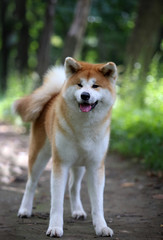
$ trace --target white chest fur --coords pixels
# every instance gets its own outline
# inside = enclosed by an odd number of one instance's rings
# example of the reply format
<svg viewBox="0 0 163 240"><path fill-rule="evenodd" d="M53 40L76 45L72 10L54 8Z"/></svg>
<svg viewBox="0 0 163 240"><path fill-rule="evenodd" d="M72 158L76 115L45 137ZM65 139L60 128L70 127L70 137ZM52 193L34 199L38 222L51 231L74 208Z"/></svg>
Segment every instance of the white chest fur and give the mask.
<svg viewBox="0 0 163 240"><path fill-rule="evenodd" d="M92 119L83 119L79 118L77 119L72 119L73 129L72 131L67 125L65 121L61 120L62 127L68 132L65 136L61 131L57 130L55 137L55 141L58 153L63 162L69 165L74 165L85 166L99 162L100 163L104 156L107 150L109 142L109 130L107 133L106 131L110 123L110 118L104 124L100 124Z"/></svg>

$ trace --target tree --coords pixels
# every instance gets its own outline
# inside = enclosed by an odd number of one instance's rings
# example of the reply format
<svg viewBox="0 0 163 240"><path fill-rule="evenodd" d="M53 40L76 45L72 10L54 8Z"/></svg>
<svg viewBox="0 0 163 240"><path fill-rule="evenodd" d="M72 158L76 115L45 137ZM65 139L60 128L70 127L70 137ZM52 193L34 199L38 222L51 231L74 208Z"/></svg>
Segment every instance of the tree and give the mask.
<svg viewBox="0 0 163 240"><path fill-rule="evenodd" d="M64 62L65 57L70 56L75 57L78 53L80 50L80 46L81 48L82 41L85 31L87 23L87 19L89 12L91 4L91 0L78 0L74 14L74 18L69 30L66 38L65 43L63 50L62 57L62 62Z"/></svg>
<svg viewBox="0 0 163 240"><path fill-rule="evenodd" d="M7 85L6 76L7 78L8 58L9 52L7 44L7 40L9 32L7 29L6 18L5 19L7 8L7 2L6 0L2 0L1 5L1 36L2 36L1 40L2 42L0 58L1 62L0 73L1 73L0 82L0 90L4 93L6 91Z"/></svg>
<svg viewBox="0 0 163 240"><path fill-rule="evenodd" d="M26 17L26 0L16 0L16 13L17 21L21 24L20 29L18 33L18 37L17 50L18 50L17 57L18 68L20 72L22 72L27 68L28 62L28 54L29 40L28 23Z"/></svg>
<svg viewBox="0 0 163 240"><path fill-rule="evenodd" d="M45 21L44 28L43 28L40 40L39 48L38 53L38 60L37 71L40 77L44 76L43 75L46 71L50 63L50 38L52 34L53 30L53 26L55 9L57 2L57 0L48 0L47 3L47 5L45 17Z"/></svg>
<svg viewBox="0 0 163 240"><path fill-rule="evenodd" d="M139 5L137 17L135 24L135 27L132 33L128 43L127 45L126 58L126 63L129 69L131 72L133 68L135 63L138 62L141 64L141 70L140 74L142 78L143 79L148 71L148 68L151 60L157 48L161 29L161 17L163 6L163 1L161 0L150 0L152 1L146 0L140 0Z"/></svg>

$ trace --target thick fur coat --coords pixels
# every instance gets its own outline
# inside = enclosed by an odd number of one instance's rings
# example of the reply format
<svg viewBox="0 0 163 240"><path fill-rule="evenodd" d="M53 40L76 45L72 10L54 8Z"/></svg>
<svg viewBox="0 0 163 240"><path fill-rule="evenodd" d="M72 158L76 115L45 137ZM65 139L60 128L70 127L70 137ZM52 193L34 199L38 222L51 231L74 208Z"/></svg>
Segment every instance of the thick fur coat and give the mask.
<svg viewBox="0 0 163 240"><path fill-rule="evenodd" d="M103 205L103 196L105 177L105 158L108 149L110 133L111 111L116 98L115 87L117 76L117 69L115 64L111 62L104 64L91 64L77 61L69 57L66 58L64 67L55 67L50 69L45 76L43 85L30 95L18 100L14 104L14 108L24 121L28 121L32 122L31 127L29 154L29 164L28 179L25 191L20 208L18 212L18 217L31 217L34 194L39 177L51 156L53 164L51 176L51 203L50 220L47 235L54 237L61 237L63 234L63 208L65 188L69 173L69 189L72 217L77 218L86 218L86 213L84 210L80 197L80 189L82 179L86 170L86 175L88 187L88 192L90 197L93 223L97 236L112 236L113 232L108 226L104 218Z"/></svg>

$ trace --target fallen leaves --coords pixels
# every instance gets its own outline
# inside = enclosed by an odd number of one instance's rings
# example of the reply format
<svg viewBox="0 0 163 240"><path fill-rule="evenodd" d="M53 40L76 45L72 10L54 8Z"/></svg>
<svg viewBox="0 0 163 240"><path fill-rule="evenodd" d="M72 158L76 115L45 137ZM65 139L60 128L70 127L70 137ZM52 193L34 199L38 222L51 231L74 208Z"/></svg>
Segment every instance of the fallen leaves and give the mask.
<svg viewBox="0 0 163 240"><path fill-rule="evenodd" d="M132 187L136 184L133 182L125 182L121 184L121 187L127 188L128 187Z"/></svg>
<svg viewBox="0 0 163 240"><path fill-rule="evenodd" d="M154 177L163 178L163 171L160 170L156 171L149 170L148 172L147 170L147 176L150 177Z"/></svg>

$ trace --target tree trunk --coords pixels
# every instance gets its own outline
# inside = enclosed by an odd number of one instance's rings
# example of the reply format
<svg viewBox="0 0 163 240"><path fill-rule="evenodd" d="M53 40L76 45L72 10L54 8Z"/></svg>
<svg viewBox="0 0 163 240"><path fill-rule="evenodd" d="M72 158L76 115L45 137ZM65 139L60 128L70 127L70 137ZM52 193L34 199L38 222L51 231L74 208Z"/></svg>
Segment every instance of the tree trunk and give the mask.
<svg viewBox="0 0 163 240"><path fill-rule="evenodd" d="M1 32L2 38L1 38L2 43L0 57L0 87L0 91L4 94L7 88L7 77L8 53L9 53L7 44L8 32L6 25L5 16L6 16L7 2L6 0L2 0L1 5L1 30L2 28Z"/></svg>
<svg viewBox="0 0 163 240"><path fill-rule="evenodd" d="M149 70L149 66L154 55L156 51L159 40L161 28L161 17L163 6L163 0L140 0L139 5L138 11L138 15L135 23L135 27L132 34L127 47L126 58L126 63L127 67L126 72L127 77L130 76L130 81L133 79L132 76L136 76L136 81L134 87L134 91L132 91L132 96L134 100L141 107L145 106L144 100L145 92L144 93L146 82L146 77ZM136 75L132 75L136 67L140 68ZM129 92L129 87L128 90Z"/></svg>
<svg viewBox="0 0 163 240"><path fill-rule="evenodd" d="M41 36L38 53L38 60L37 71L40 77L42 78L43 75L47 70L50 63L50 38L52 34L53 30L53 21L54 17L55 9L57 2L57 0L48 0L47 2L47 6L45 18L45 23Z"/></svg>
<svg viewBox="0 0 163 240"><path fill-rule="evenodd" d="M91 4L91 0L78 0L74 14L74 18L70 28L67 35L63 51L62 58L62 62L64 62L65 58L68 56L76 57L79 52L81 47L82 41L85 31L87 23L87 19L89 12Z"/></svg>
<svg viewBox="0 0 163 240"><path fill-rule="evenodd" d="M18 53L17 58L18 68L20 72L23 72L26 68L27 70L28 60L28 56L29 38L28 23L26 19L26 0L16 0L16 12L17 20L20 24L21 22L21 27L18 34L18 47L17 45Z"/></svg>
<svg viewBox="0 0 163 240"><path fill-rule="evenodd" d="M156 50L157 44L159 40L159 36L161 29L161 17L163 6L163 1L161 0L140 0L139 5L138 11L138 15L135 23L135 27L132 34L127 46L126 57L126 63L130 70L131 73L133 68L136 62L139 62L141 66L141 75L144 76L147 74L150 62Z"/></svg>

